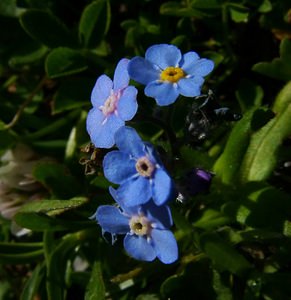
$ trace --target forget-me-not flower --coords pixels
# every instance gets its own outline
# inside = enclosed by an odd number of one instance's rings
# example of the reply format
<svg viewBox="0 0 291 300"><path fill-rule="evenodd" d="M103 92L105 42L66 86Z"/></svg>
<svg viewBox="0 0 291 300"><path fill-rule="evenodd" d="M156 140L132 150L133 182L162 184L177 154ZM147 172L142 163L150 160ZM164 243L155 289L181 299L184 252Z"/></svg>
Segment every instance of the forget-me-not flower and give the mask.
<svg viewBox="0 0 291 300"><path fill-rule="evenodd" d="M145 96L154 97L158 105L165 106L175 102L177 98L180 94L187 97L194 97L200 95L201 91L201 87L204 81L204 76L208 75L214 68L214 63L210 60L204 58L200 59L197 53L192 51L182 55L179 49L175 45L159 44L148 48L145 54L145 58L139 57L134 57L129 63L128 68L129 76L136 81L142 84L146 85L145 90Z"/></svg>
<svg viewBox="0 0 291 300"><path fill-rule="evenodd" d="M112 151L106 154L103 161L104 174L107 179L112 182L120 185L117 190L118 197L126 202L125 206L134 206L146 203L152 198L156 205L161 205L170 200L175 196L176 189L173 181L165 169L156 151L150 143L143 142L135 130L131 127L123 126L115 133L115 141L119 150Z"/></svg>
<svg viewBox="0 0 291 300"><path fill-rule="evenodd" d="M95 147L100 148L111 148L114 144L114 133L122 126L124 126L125 122L132 119L136 113L137 109L137 103L136 98L137 92L136 88L132 86L128 86L130 79L127 70L129 60L124 58L119 61L116 68L113 81L106 75L101 75L97 80L91 94L91 100L93 107L89 112L87 118L87 130L90 136L91 140Z"/></svg>
<svg viewBox="0 0 291 300"><path fill-rule="evenodd" d="M169 207L165 205L161 206L157 206L151 201L144 205L129 207L122 205L127 201L120 201L114 189L110 187L110 193L120 207L109 205L103 205L98 208L95 215L97 221L102 228L103 232L109 232L114 236L117 234L125 234L123 243L126 251L130 256L138 260L148 261L152 261L157 257L162 263L169 264L177 260L178 256L178 249L176 240L173 234L169 229L173 225L171 214Z"/></svg>

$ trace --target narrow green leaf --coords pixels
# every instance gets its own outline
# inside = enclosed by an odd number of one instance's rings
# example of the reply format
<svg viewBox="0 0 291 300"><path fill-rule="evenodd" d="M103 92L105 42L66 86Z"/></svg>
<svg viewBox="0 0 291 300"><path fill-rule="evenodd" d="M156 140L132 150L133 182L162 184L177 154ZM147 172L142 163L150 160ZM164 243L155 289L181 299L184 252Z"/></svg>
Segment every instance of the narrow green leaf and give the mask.
<svg viewBox="0 0 291 300"><path fill-rule="evenodd" d="M21 253L29 252L33 251L38 250L43 247L43 243L39 242L33 243L14 243L0 242L0 253L14 254Z"/></svg>
<svg viewBox="0 0 291 300"><path fill-rule="evenodd" d="M206 233L201 236L200 240L200 244L202 249L210 259L222 269L227 270L239 276L243 275L251 268L251 264L228 243L222 239L215 233Z"/></svg>
<svg viewBox="0 0 291 300"><path fill-rule="evenodd" d="M264 94L264 92L261 86L257 85L252 81L246 79L242 79L236 92L236 96L240 104L241 110L244 112L250 109L254 106L258 107L261 106Z"/></svg>
<svg viewBox="0 0 291 300"><path fill-rule="evenodd" d="M20 19L20 23L24 29L30 36L39 41L45 45L51 48L60 47L58 46L76 47L77 43L66 26L54 15L48 11L35 9L30 9L21 15Z"/></svg>
<svg viewBox="0 0 291 300"><path fill-rule="evenodd" d="M85 300L102 300L106 298L105 295L106 289L105 291L105 286L103 281L102 272L102 268L101 263L98 261L94 263L92 270L91 277L86 289Z"/></svg>
<svg viewBox="0 0 291 300"><path fill-rule="evenodd" d="M283 112L277 115L262 128L252 135L251 140L240 169L240 178L242 182L255 181L262 181L267 179L275 167L277 159L276 153L284 138L291 134L291 104L289 104Z"/></svg>
<svg viewBox="0 0 291 300"><path fill-rule="evenodd" d="M100 44L103 38L106 34L109 28L111 19L110 4L109 0L96 0L88 5L84 10L81 17L79 25L79 36L81 41L85 47L92 48Z"/></svg>
<svg viewBox="0 0 291 300"><path fill-rule="evenodd" d="M45 276L45 266L42 262L42 264L37 265L28 279L25 284L20 297L20 300L33 300L37 299L40 283L44 280Z"/></svg>
<svg viewBox="0 0 291 300"><path fill-rule="evenodd" d="M59 244L55 248L50 255L47 262L47 282L46 286L47 290L48 300L63 300L65 296L66 284L65 285L66 272L66 268L67 262L70 257L69 255L78 244L81 243L81 235L77 233L76 234L72 234L65 236Z"/></svg>
<svg viewBox="0 0 291 300"><path fill-rule="evenodd" d="M84 58L79 51L68 48L63 47L59 47L54 49L47 57L45 64L45 68L48 76L51 78L55 78L74 74L79 73L87 69L88 67Z"/></svg>
<svg viewBox="0 0 291 300"><path fill-rule="evenodd" d="M279 93L277 96L273 105L273 110L275 113L279 113L284 111L285 110L287 106L291 104L291 81L287 83Z"/></svg>
<svg viewBox="0 0 291 300"><path fill-rule="evenodd" d="M39 249L41 250L36 250L29 252L13 254L4 253L0 253L0 264L24 264L34 262L38 260L43 257L44 252L43 249Z"/></svg>
<svg viewBox="0 0 291 300"><path fill-rule="evenodd" d="M237 176L242 160L249 143L249 138L251 130L251 122L256 109L253 108L244 114L243 118L237 122L231 132L224 150L221 156L219 157L214 166L214 170L221 179L223 183L227 184L231 184Z"/></svg>

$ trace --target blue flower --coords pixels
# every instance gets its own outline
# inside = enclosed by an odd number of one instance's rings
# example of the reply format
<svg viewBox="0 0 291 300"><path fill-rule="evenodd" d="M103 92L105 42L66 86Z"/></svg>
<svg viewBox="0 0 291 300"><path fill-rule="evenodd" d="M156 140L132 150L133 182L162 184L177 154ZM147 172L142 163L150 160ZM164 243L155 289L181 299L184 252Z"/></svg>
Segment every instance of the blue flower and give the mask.
<svg viewBox="0 0 291 300"><path fill-rule="evenodd" d="M110 188L111 195L120 206L103 205L98 208L95 215L97 221L102 228L103 232L109 232L114 236L117 234L125 234L123 243L126 251L130 256L138 260L148 261L152 261L157 257L162 263L169 264L177 260L178 256L178 249L176 240L173 234L169 229L173 224L170 210L168 206L157 206L151 201L144 205L140 206L129 207L123 206L124 201L120 202L115 190Z"/></svg>
<svg viewBox="0 0 291 300"><path fill-rule="evenodd" d="M165 106L175 102L179 94L188 97L194 97L200 95L201 91L201 87L204 81L203 77L209 74L214 69L214 64L211 60L205 59L200 59L197 53L192 51L182 55L179 49L175 45L161 44L149 47L145 54L145 58L139 57L134 57L129 63L128 68L129 76L136 81L147 86L145 88L145 93L147 96L155 98L158 105Z"/></svg>
<svg viewBox="0 0 291 300"><path fill-rule="evenodd" d="M129 59L121 59L116 68L113 81L106 75L102 75L98 78L91 95L91 100L93 107L89 112L87 118L87 130L90 136L91 140L95 147L100 148L111 148L114 144L114 133L122 126L124 126L125 122L132 119L136 113L137 109L137 105L136 98L137 92L136 88L132 86L128 86L129 82L129 76L127 70Z"/></svg>
<svg viewBox="0 0 291 300"><path fill-rule="evenodd" d="M117 131L115 135L115 141L119 150L112 151L106 154L103 161L104 174L107 179L112 182L120 185L117 191L118 198L126 200L125 206L134 206L146 203L152 198L156 205L161 205L175 197L175 186L173 181L166 171L156 152L151 144L142 141L141 139L133 128L124 126Z"/></svg>

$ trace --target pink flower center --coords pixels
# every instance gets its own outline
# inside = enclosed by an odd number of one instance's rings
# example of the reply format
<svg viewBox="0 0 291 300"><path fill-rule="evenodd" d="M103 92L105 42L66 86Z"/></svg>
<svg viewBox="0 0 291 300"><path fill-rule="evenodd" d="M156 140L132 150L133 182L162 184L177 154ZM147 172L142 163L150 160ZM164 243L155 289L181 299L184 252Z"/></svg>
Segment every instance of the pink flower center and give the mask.
<svg viewBox="0 0 291 300"><path fill-rule="evenodd" d="M105 99L104 105L100 106L99 108L106 117L111 114L115 112L116 112L117 106L118 101L121 95L120 91L114 93L112 89L110 95L106 100Z"/></svg>

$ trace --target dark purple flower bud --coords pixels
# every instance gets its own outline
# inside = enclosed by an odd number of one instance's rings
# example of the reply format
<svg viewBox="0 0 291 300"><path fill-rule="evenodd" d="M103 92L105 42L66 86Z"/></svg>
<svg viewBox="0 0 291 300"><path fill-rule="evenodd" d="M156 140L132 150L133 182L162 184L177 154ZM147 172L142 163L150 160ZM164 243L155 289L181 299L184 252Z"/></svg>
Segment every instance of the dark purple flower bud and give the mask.
<svg viewBox="0 0 291 300"><path fill-rule="evenodd" d="M212 181L213 173L204 170L200 168L195 168L185 174L182 179L179 188L179 194L177 200L177 201L182 202L186 202L187 198L192 197L200 193L203 193L208 191Z"/></svg>

